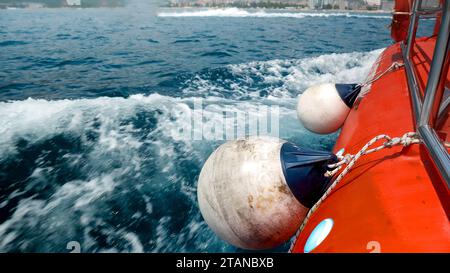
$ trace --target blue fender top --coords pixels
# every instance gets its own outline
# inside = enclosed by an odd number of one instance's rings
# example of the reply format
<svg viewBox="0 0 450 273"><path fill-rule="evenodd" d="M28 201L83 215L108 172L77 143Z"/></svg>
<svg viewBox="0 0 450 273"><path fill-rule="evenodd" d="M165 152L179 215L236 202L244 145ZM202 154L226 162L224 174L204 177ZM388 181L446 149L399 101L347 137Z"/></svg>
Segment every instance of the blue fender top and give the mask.
<svg viewBox="0 0 450 273"><path fill-rule="evenodd" d="M335 163L338 161L337 157L333 153L325 151L318 151L302 148L286 141L282 146L280 151L280 155L283 173L286 181L291 191L298 201L307 208L311 208L316 203L326 190L331 178L325 177L324 174L328 169L327 165Z"/></svg>
<svg viewBox="0 0 450 273"><path fill-rule="evenodd" d="M335 84L336 89L339 95L346 105L351 109L353 105L361 90L361 86L360 86L356 84Z"/></svg>

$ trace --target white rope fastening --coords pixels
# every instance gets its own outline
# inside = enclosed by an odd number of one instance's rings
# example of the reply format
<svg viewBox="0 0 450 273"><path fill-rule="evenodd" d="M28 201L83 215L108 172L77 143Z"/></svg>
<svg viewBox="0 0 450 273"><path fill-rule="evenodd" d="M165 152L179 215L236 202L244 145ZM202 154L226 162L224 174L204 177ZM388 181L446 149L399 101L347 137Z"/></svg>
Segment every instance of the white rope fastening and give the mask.
<svg viewBox="0 0 450 273"><path fill-rule="evenodd" d="M398 62L393 62L387 69L381 72L377 75L376 75L371 79L363 83L356 85L359 87L363 87L367 85L371 84L376 81L382 77L386 74L393 70L395 70L399 68L404 66L404 63Z"/></svg>
<svg viewBox="0 0 450 273"><path fill-rule="evenodd" d="M392 71L394 71L404 66L404 63L400 62L393 62L388 68L381 72L371 77L371 79L356 86L357 87L361 88L361 90L354 104L355 109L357 109L360 102L370 91L370 88L363 88L370 85L381 78L382 77Z"/></svg>
<svg viewBox="0 0 450 273"><path fill-rule="evenodd" d="M386 148L390 148L394 146L401 145L405 147L411 144L415 143L419 143L420 141L416 133L410 132L405 134L401 137L392 138L387 135L383 134L375 137L366 144L358 153L354 155L348 154L344 156L338 157L340 161L337 163L328 165L329 168L334 170L325 172L325 177L331 177L337 173L343 166L343 165L347 164L347 169L351 164L350 170L354 163L363 155L366 155L380 150ZM375 148L369 150L368 148L381 139L387 140L381 145ZM339 177L334 182L335 184Z"/></svg>
<svg viewBox="0 0 450 273"><path fill-rule="evenodd" d="M326 172L324 175L328 177L333 177L345 164L346 166L343 171L342 171L328 188L322 196L313 206L308 212L294 238L289 251L291 252L299 234L301 233L311 216L328 196L336 186L354 166L360 157L383 149L401 145L405 147L416 143L420 143L420 139L417 133L413 132L408 132L402 136L392 138L388 135L382 134L375 137L362 147L359 152L353 155L347 154L344 156L338 156L339 162L327 166L332 170ZM383 144L377 147L370 149L369 148L377 142L382 139L386 140Z"/></svg>

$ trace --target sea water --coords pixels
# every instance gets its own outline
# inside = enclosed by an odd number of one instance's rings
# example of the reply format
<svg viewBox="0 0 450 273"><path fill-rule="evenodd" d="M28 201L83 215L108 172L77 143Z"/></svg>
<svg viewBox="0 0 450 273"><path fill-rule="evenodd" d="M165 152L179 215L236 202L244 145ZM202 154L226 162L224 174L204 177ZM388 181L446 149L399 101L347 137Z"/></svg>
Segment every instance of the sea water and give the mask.
<svg viewBox="0 0 450 273"><path fill-rule="evenodd" d="M223 106L236 112L253 112L256 106L276 106L280 116L279 134L281 138L312 149L331 150L337 134L321 136L306 131L296 119L296 97L311 85L328 82L351 83L362 82L382 50L392 43L389 36L390 15L381 13L340 13L226 9L192 9L182 10L160 9L152 4L111 9L32 9L0 10L0 251L43 252L69 252L75 244L81 252L228 252L241 251L221 240L211 231L201 217L196 199L196 184L201 168L209 154L225 140L195 140L174 138L175 130L189 122L181 113L193 107L194 101L200 99L205 107L203 117L208 120L221 119ZM287 244L272 251L286 251Z"/></svg>

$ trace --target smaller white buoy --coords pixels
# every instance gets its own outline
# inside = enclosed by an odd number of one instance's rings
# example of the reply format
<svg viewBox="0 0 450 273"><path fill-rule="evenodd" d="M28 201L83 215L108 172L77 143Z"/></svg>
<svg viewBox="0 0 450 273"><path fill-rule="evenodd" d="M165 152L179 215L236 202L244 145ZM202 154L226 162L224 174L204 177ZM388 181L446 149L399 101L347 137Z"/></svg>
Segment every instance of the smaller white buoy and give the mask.
<svg viewBox="0 0 450 273"><path fill-rule="evenodd" d="M315 133L324 134L328 134L336 131L343 125L350 111L350 108L359 91L353 84L339 85L329 83L312 86L305 91L299 97L297 107L297 114L300 121L301 121L305 128Z"/></svg>

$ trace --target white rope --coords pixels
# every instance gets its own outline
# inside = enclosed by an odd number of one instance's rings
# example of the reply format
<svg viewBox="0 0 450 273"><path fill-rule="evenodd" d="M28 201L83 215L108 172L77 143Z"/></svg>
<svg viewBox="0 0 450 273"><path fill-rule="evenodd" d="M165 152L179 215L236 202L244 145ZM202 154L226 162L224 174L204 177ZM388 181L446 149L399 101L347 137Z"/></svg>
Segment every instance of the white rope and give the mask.
<svg viewBox="0 0 450 273"><path fill-rule="evenodd" d="M371 84L376 81L389 72L397 69L404 66L404 63L397 62L393 62L387 69L375 76L371 79L364 83L358 84L357 87L363 87L367 85Z"/></svg>
<svg viewBox="0 0 450 273"><path fill-rule="evenodd" d="M399 145L408 146L414 143L418 143L421 141L417 138L417 134L411 132L406 134L401 137L392 138L388 136L383 134L378 136L374 138L365 145L358 153L354 155L348 154L338 159L341 160L337 163L328 165L329 168L334 169L326 172L325 175L327 177L331 177L337 173L343 166L345 164L350 165L350 163L355 157L359 158L363 155L366 155L380 150L385 148L389 148L393 146ZM386 139L386 142L382 145L372 149L368 150L366 149L381 139Z"/></svg>
<svg viewBox="0 0 450 273"><path fill-rule="evenodd" d="M416 143L420 143L420 140L418 134L414 132L409 132L400 137L391 138L390 136L383 134L377 136L372 139L366 144L362 147L360 151L354 155L348 154L344 156L339 157L340 161L334 164L327 165L330 168L334 168L333 170L326 172L325 176L330 177L334 175L345 165L347 166L344 169L337 177L322 196L313 206L308 212L299 229L294 237L293 243L292 243L289 251L291 252L296 242L298 237L302 231L309 220L311 216L328 196L336 186L345 176L353 167L361 156L376 152L383 149L388 148L395 146L402 145L405 147ZM377 147L370 149L370 147L381 139L387 140L381 145Z"/></svg>
<svg viewBox="0 0 450 273"><path fill-rule="evenodd" d="M360 87L362 89L361 90L354 104L354 108L357 109L361 100L369 93L371 89L369 88L363 88L369 85L378 80L385 75L390 72L404 66L404 63L398 62L393 62L388 68L376 75L375 75L365 82L357 85L356 87Z"/></svg>

